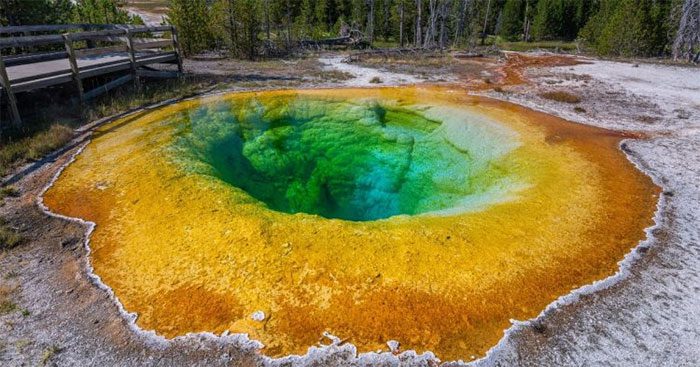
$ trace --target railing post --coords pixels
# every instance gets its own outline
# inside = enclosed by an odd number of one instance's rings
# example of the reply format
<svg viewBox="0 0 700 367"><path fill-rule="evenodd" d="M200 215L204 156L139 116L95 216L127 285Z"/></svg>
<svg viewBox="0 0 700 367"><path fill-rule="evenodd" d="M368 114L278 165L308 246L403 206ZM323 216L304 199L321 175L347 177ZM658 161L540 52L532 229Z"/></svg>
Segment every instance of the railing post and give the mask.
<svg viewBox="0 0 700 367"><path fill-rule="evenodd" d="M177 31L175 27L171 25L171 35L173 46L174 49L177 55L177 58L178 70L181 76L183 72L182 58L182 54L177 34Z"/></svg>
<svg viewBox="0 0 700 367"><path fill-rule="evenodd" d="M84 94L82 82L79 74L79 70L75 54L75 51L73 46L73 42L69 33L63 34L66 51L68 54L73 78L76 83L79 94L80 102L82 105L84 102Z"/></svg>
<svg viewBox="0 0 700 367"><path fill-rule="evenodd" d="M87 39L89 40L85 40L87 48L90 49L95 48L96 46L96 44L94 40ZM80 27L80 32L90 31L97 28L82 26Z"/></svg>
<svg viewBox="0 0 700 367"><path fill-rule="evenodd" d="M27 46L25 51L30 52L28 53L34 52L34 47L30 46ZM26 37L31 36L32 34L31 32L25 31L26 32L22 32L22 35Z"/></svg>
<svg viewBox="0 0 700 367"><path fill-rule="evenodd" d="M21 120L17 106L17 102L14 94L12 88L6 69L4 61L0 51L0 84L6 92L8 96L9 105L10 109L10 113L12 117L12 121L15 126L21 126Z"/></svg>
<svg viewBox="0 0 700 367"><path fill-rule="evenodd" d="M129 54L132 76L135 84L137 88L140 88L140 82L139 77L137 73L136 54L135 55L136 50L135 50L132 37L133 35L131 31L127 27L126 32L126 39L127 47Z"/></svg>

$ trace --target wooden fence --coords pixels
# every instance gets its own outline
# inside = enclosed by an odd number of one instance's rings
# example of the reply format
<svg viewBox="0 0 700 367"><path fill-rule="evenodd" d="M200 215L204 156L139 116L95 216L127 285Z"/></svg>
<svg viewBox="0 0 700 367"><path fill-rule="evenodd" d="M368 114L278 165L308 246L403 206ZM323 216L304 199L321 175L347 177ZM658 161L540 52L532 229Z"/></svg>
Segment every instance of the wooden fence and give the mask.
<svg viewBox="0 0 700 367"><path fill-rule="evenodd" d="M139 77L172 77L182 74L182 58L175 27L169 25L159 26L105 25L68 24L64 25L45 25L0 27L0 86L7 95L11 118L15 125L22 124L15 94L70 82L74 82L81 103L130 81L139 84ZM83 87L83 79L125 71L129 73L86 92ZM159 71L147 66L153 64L176 64L179 72Z"/></svg>

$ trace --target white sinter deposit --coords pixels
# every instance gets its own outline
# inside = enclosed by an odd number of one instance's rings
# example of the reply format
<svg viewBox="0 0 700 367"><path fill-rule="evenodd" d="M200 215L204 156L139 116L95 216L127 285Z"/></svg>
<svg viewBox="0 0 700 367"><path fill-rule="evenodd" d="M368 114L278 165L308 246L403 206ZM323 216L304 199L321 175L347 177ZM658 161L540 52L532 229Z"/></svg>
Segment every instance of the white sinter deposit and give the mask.
<svg viewBox="0 0 700 367"><path fill-rule="evenodd" d="M333 56L331 57L321 57L319 60L327 70L335 70L351 74L354 77L342 83L346 86L351 87L386 86L415 84L425 81L409 74L402 74L379 70L378 69L363 67L355 64L343 62L344 57L340 56Z"/></svg>

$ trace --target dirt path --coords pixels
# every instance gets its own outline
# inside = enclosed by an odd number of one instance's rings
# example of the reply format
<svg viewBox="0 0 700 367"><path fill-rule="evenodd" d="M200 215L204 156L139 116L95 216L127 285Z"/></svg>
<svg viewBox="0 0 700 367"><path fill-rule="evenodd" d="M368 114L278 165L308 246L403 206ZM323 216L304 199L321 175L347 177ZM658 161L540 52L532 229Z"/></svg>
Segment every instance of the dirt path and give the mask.
<svg viewBox="0 0 700 367"><path fill-rule="evenodd" d="M167 15L168 7L168 0L130 0L125 8L130 14L140 16L146 25L153 26L161 25Z"/></svg>
<svg viewBox="0 0 700 367"><path fill-rule="evenodd" d="M647 365L690 366L700 361L700 228L700 105L698 69L600 62L583 65L527 69L523 74L526 84L505 86L501 92L489 91L484 93L580 122L614 129L645 133L649 140L625 142L624 147L635 163L654 177L665 190L659 228L625 263L624 275L594 292L564 299L561 306L551 307L536 320L516 324L486 358L474 363L480 366L513 366ZM0 366L42 365L77 366L171 366L176 365L235 366L275 365L356 366L436 365L430 354L368 354L357 357L352 345L328 339L320 343L336 345L311 349L307 356L271 361L257 354L253 345L244 345L234 336L216 339L203 335L183 337L167 342L133 331L105 290L96 287L85 271L84 225L45 215L36 205L36 197L85 140L83 136L64 152L28 167L15 183L22 196L7 199L0 213L28 239L21 247L0 254L0 287L14 307L8 312L0 312ZM335 61L329 61L334 70L354 74L356 86L368 82L367 75L380 74L386 84L420 81L417 77L395 73L391 75L369 68L347 67ZM543 99L541 92L562 89L582 96L582 103L572 105ZM264 80L268 87L276 81ZM345 85L341 79L335 85Z"/></svg>

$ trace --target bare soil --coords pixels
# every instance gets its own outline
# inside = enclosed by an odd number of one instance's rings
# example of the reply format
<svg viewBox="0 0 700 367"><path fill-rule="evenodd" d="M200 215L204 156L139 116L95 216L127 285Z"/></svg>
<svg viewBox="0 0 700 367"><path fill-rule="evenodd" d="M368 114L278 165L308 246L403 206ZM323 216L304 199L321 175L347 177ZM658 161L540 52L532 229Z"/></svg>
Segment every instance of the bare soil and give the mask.
<svg viewBox="0 0 700 367"><path fill-rule="evenodd" d="M279 60L263 61L231 60L222 55L212 54L210 55L200 55L193 59L187 59L184 64L185 72L209 79L212 84L218 84L219 89L238 90L281 88L303 88L332 86L346 80L351 79L353 75L341 71L325 68L323 63L313 55L306 55L302 57Z"/></svg>

